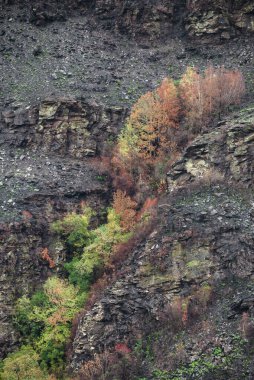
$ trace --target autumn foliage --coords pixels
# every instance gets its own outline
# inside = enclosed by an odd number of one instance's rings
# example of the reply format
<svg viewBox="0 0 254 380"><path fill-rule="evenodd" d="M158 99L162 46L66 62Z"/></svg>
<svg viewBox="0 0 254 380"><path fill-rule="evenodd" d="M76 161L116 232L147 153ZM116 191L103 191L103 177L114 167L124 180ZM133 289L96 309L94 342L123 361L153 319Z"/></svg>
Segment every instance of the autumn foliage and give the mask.
<svg viewBox="0 0 254 380"><path fill-rule="evenodd" d="M47 262L48 262L49 266L50 269L51 267L51 269L55 267L55 263L53 259L50 257L49 253L48 248L44 248L41 253L40 256L41 254L41 258Z"/></svg>
<svg viewBox="0 0 254 380"><path fill-rule="evenodd" d="M195 68L188 67L178 84L171 79L166 78L157 89L142 96L133 107L131 114L119 138L118 149L123 160L129 163L134 157L138 157L142 161L154 161L168 157L178 149L176 135L181 132L179 127L188 128L193 132L197 132L210 125L213 120L218 120L223 113L232 105L239 104L245 92L244 80L242 74L237 70L228 70L223 67L216 68L209 66L203 73L199 73Z"/></svg>
<svg viewBox="0 0 254 380"><path fill-rule="evenodd" d="M114 193L113 200L113 207L116 213L116 214L120 216L120 224L124 231L130 231L134 226L136 222L136 212L137 202L131 199L131 197L127 195L125 191L119 190L118 190Z"/></svg>
<svg viewBox="0 0 254 380"><path fill-rule="evenodd" d="M243 77L239 71L227 70L223 67L215 68L211 66L205 70L203 75L198 73L196 69L192 68L188 68L180 81L179 90L183 108L183 113L185 117L187 125L192 128L199 130L203 127L208 126L214 118L219 119L222 113L226 111L230 105L239 104L245 91L245 87Z"/></svg>
<svg viewBox="0 0 254 380"><path fill-rule="evenodd" d="M179 120L180 104L177 89L173 81L167 78L163 80L162 84L153 92L149 92L141 97L134 106L125 128L123 130L119 140L119 150L123 156L127 157L132 154L142 159L148 159L155 158L169 151L172 147L172 141L171 136L173 132L179 125Z"/></svg>

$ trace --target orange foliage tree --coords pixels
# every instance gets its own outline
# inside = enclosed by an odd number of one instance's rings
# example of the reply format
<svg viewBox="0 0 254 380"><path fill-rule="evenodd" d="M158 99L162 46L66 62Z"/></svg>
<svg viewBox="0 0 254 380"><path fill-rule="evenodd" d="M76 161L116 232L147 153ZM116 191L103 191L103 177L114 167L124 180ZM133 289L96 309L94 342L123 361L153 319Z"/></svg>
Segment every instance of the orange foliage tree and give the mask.
<svg viewBox="0 0 254 380"><path fill-rule="evenodd" d="M116 214L120 216L120 223L122 228L126 231L130 231L134 226L136 222L136 211L137 203L128 196L127 196L125 191L119 190L118 190L114 193L113 200L113 207L116 213Z"/></svg>
<svg viewBox="0 0 254 380"><path fill-rule="evenodd" d="M55 267L55 263L53 259L50 257L49 253L48 248L44 248L41 253L41 255L40 253L42 259L48 262L49 266L50 269L51 267L51 269Z"/></svg>
<svg viewBox="0 0 254 380"><path fill-rule="evenodd" d="M119 143L119 151L123 156L128 157L135 155L142 159L153 159L158 157L168 151L172 148L172 142L170 137L179 124L179 117L180 105L178 96L178 92L173 80L166 78L158 88L153 92L149 92L141 97L134 106L126 125L120 136Z"/></svg>

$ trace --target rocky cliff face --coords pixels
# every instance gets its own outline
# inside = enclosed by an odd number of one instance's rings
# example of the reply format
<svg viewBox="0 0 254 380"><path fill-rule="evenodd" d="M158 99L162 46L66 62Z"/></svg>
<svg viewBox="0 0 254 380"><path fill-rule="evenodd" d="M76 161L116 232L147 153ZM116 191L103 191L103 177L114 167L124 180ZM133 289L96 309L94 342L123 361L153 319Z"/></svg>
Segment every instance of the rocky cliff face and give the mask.
<svg viewBox="0 0 254 380"><path fill-rule="evenodd" d="M2 7L10 6L14 4L20 8L20 18L25 21L29 21L38 26L44 26L49 23L56 21L64 22L67 18L74 14L79 14L83 15L90 14L96 22L101 22L103 27L123 34L127 34L140 41L145 38L152 40L164 39L175 35L180 32L180 34L186 33L189 37L193 37L204 38L204 41L213 39L213 42L220 40L226 40L236 36L243 32L253 32L254 28L254 6L253 1L249 0L237 1L231 1L211 0L207 1L199 0L181 0L161 1L155 0L151 1L145 0L140 1L136 0L95 0L85 1L75 0L76 1L65 0L59 5L56 1L38 0L32 4L28 1L23 1L15 0L3 2Z"/></svg>
<svg viewBox="0 0 254 380"><path fill-rule="evenodd" d="M236 36L243 32L253 32L253 28L254 14L253 15L254 5L252 1L222 1L218 0L204 1L189 1L189 7L188 5L189 12L186 21L186 31L190 37L197 37L203 39L204 42L213 41L226 40Z"/></svg>
<svg viewBox="0 0 254 380"><path fill-rule="evenodd" d="M72 369L77 370L83 362L90 359L94 353L113 348L120 342L126 342L132 350L138 337L142 336L147 329L155 334L163 327L163 317L170 320L168 305L180 296L184 299L190 297L205 284L213 287L217 298L206 315L203 307L201 314L206 317L211 324L216 324L213 338L226 350L229 331L237 331L244 308L232 313L234 301L239 304L251 296L254 265L253 195L247 188L253 181L253 112L252 108L241 113L234 119L227 121L210 132L196 139L187 149L181 160L175 164L169 175L169 194L160 200L158 215L153 231L134 251L129 253L129 259L123 265L123 271L113 285L106 289L103 297L80 320L73 343L73 355L71 361ZM192 348L186 354L188 358L204 353L214 342L210 336L205 349L201 343L206 332L201 329L199 337L185 336L185 340ZM164 355L164 359L176 349L168 340ZM225 285L229 283L227 297L223 292ZM241 286L244 279L245 287ZM251 308L252 302L246 310Z"/></svg>
<svg viewBox="0 0 254 380"><path fill-rule="evenodd" d="M114 140L127 114L127 108L142 93L156 86L159 80L168 75L178 78L187 65L192 64L202 69L210 61L230 67L241 67L251 84L253 73L253 1L182 1L134 0L46 1L0 0L0 71L5 74L0 75L0 231L1 243L0 268L0 356L4 355L16 345L18 339L11 323L14 302L21 294L30 293L43 283L54 271L60 271L65 255L62 245L49 231L49 223L69 211L78 209L84 200L97 210L107 205L111 183L97 171L92 160L114 144ZM152 234L132 252L119 279L107 289L103 298L80 321L73 344L72 368L76 370L86 360L101 349L102 343L110 347L120 341L134 342L139 333L143 333L144 325L139 321L147 319L152 325L160 322L159 310L164 310L176 296L187 297L205 282L214 287L233 278L251 282L253 274L253 225L252 195L236 185L253 186L253 108L195 140L169 174L169 191L174 190L175 199L169 194L160 204L157 225ZM230 294L227 302L222 301L225 315L214 305L214 313L220 315L219 330L226 322L229 330L239 319L227 323L231 300L236 300L239 306L252 292L251 284L245 295L239 284ZM41 254L45 246L57 265L51 269ZM81 95L111 104L123 106L100 106L77 96ZM72 95L64 98L59 96L67 93Z"/></svg>
<svg viewBox="0 0 254 380"><path fill-rule="evenodd" d="M234 182L246 187L251 187L253 184L253 157L254 153L253 146L254 131L253 126L253 120L254 109L251 107L244 110L234 117L235 119L226 120L220 124L217 128L196 139L186 151L181 160L174 165L168 176L169 190L188 184L196 180L206 179L211 181L217 178L221 182L225 181L229 183Z"/></svg>
<svg viewBox="0 0 254 380"><path fill-rule="evenodd" d="M213 42L227 40L238 35L242 32L253 32L254 12L254 6L253 1L227 1L213 0L209 1L195 0L149 1L127 1L111 0L105 1L97 0L95 3L95 13L100 20L102 20L105 26L119 32L131 35L138 40L147 37L153 40L160 38L167 38L178 34L187 36L191 38L197 38L201 41L206 42Z"/></svg>
<svg viewBox="0 0 254 380"><path fill-rule="evenodd" d="M12 349L12 345L18 341L11 323L11 318L14 302L20 295L32 292L53 272L59 270L65 258L62 244L49 234L49 223L68 212L78 209L82 202L86 202L98 211L107 205L110 194L108 179L99 173L97 167L92 164L92 158L98 157L108 145L110 145L118 133L126 113L125 109L117 108L111 109L82 101L67 99L49 99L38 105L22 108L10 108L2 112L0 120L1 172L0 195L1 202L0 217L1 222L0 226L1 249L0 259L1 267L0 280L1 284L0 291L1 308L0 321L0 356ZM55 269L50 269L48 263L42 257L42 250L47 247L56 265Z"/></svg>

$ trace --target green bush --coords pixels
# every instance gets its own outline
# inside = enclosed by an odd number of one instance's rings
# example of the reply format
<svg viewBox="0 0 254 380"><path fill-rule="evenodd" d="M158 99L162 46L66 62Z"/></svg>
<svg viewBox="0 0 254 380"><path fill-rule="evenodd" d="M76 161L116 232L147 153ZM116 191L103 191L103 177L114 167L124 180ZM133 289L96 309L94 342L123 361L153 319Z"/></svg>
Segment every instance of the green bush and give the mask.
<svg viewBox="0 0 254 380"><path fill-rule="evenodd" d="M31 346L24 346L18 351L10 354L7 358L3 360L3 364L2 371L0 375L0 380L46 380L48 376L46 372L41 369L39 363L39 356Z"/></svg>
<svg viewBox="0 0 254 380"><path fill-rule="evenodd" d="M39 291L34 294L31 299L24 296L19 299L16 306L16 310L14 318L14 324L17 329L20 333L26 342L31 343L35 339L39 337L45 327L45 322L41 315L41 310L47 310L49 305L49 301L47 295L43 291Z"/></svg>
<svg viewBox="0 0 254 380"><path fill-rule="evenodd" d="M39 353L41 367L45 370L49 369L59 376L64 372L65 368L65 350L66 344L70 336L70 332L71 326L69 322L65 324L54 325L53 329L51 326L47 326L42 335L40 339L35 345L36 349Z"/></svg>
<svg viewBox="0 0 254 380"><path fill-rule="evenodd" d="M124 233L123 229L120 224L121 220L119 215L116 214L115 210L111 208L108 211L108 218L107 223L94 230L94 239L92 243L84 248L84 250L80 260L75 263L74 267L79 273L88 275L88 276L93 274L95 270L102 268L109 258L112 253L114 246L120 243L127 241L131 234L132 233Z"/></svg>
<svg viewBox="0 0 254 380"><path fill-rule="evenodd" d="M80 293L84 294L84 299L89 289L93 278L92 274L82 273L77 269L79 261L79 258L74 257L71 262L65 263L64 267L68 274L68 279L70 283L79 288L80 292Z"/></svg>
<svg viewBox="0 0 254 380"><path fill-rule="evenodd" d="M83 213L79 214L73 213L66 215L64 219L56 222L52 223L51 228L53 231L59 234L65 238L68 245L70 249L72 249L74 253L78 253L82 252L83 248L91 243L93 239L93 232L89 228L90 223L93 213L90 208L87 207L83 209Z"/></svg>
<svg viewBox="0 0 254 380"><path fill-rule="evenodd" d="M70 284L65 280L60 279L56 277L53 277L48 279L44 285L43 292L38 292L30 299L24 296L18 300L16 308L15 322L16 326L23 337L24 341L30 343L34 348L39 356L41 365L45 369L49 369L55 372L63 371L64 365L65 346L70 334L71 323L74 316L80 309L84 301L84 295L79 293L79 289Z"/></svg>

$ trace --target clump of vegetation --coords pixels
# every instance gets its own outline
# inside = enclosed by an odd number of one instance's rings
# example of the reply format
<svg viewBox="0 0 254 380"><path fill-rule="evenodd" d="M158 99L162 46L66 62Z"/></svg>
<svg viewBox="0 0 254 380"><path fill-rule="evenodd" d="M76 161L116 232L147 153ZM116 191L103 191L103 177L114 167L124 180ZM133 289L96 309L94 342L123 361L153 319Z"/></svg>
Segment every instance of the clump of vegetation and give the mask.
<svg viewBox="0 0 254 380"><path fill-rule="evenodd" d="M121 226L121 218L112 207L108 211L108 218L107 223L97 228L94 232L95 236L93 241L85 248L82 255L79 260L75 265L76 270L80 273L89 275L98 271L99 271L108 260L113 251L113 247L118 244L127 240L130 236L129 232L124 232L124 230Z"/></svg>
<svg viewBox="0 0 254 380"><path fill-rule="evenodd" d="M245 86L242 74L236 70L227 70L223 67L215 68L211 66L204 71L203 75L198 73L194 68L188 68L179 83L179 92L183 107L183 113L185 118L185 122L193 131L199 131L204 127L210 125L212 121L220 119L221 115L227 111L230 105L240 104L242 98L245 92Z"/></svg>
<svg viewBox="0 0 254 380"><path fill-rule="evenodd" d="M149 92L141 97L133 107L131 114L119 138L119 151L123 157L128 157L133 154L142 159L152 159L167 153L173 143L172 135L174 130L179 127L180 107L180 102L177 88L172 79L165 79L159 87L153 92Z"/></svg>
<svg viewBox="0 0 254 380"><path fill-rule="evenodd" d="M59 234L65 241L72 258L65 266L68 276L68 280L55 276L48 279L44 285L42 290L36 293L30 298L23 296L17 301L14 323L21 335L25 346L4 361L2 371L3 377L9 367L17 367L16 361L22 361L29 350L33 352L33 360L29 368L33 365L32 377L34 372L37 379L47 379L48 373L57 375L58 377L63 378L65 370L66 343L70 337L73 318L80 311L89 295L93 283L95 292L102 283L104 289L109 280L101 281L99 285L94 284L103 272L105 266L114 266L113 256L119 249L119 244L125 243L132 236L134 227L142 222L136 211L137 203L127 196L125 192L117 191L114 195L113 207L108 209L107 222L94 229L91 228L90 224L93 213L91 209L87 207L83 208L80 214L72 213L67 215L63 220L53 223L52 227L53 231ZM30 378L22 374L27 369L22 367L20 378L22 380Z"/></svg>
<svg viewBox="0 0 254 380"><path fill-rule="evenodd" d="M219 119L222 114L226 111L230 105L239 104L245 92L245 87L242 75L239 71L227 70L223 67L217 68L210 67L202 74L198 73L196 69L189 67L178 83L176 84L169 78L163 80L162 84L153 92L149 92L141 97L133 107L131 114L127 122L120 135L118 143L118 150L122 158L128 163L133 156L146 160L155 160L169 154L175 149L179 148L175 140L176 133L183 133L178 127L189 128L194 132L210 125L212 121Z"/></svg>
<svg viewBox="0 0 254 380"><path fill-rule="evenodd" d="M93 231L89 228L91 220L93 213L91 208L87 207L83 208L82 212L78 214L74 212L65 216L63 220L55 221L51 226L53 232L55 232L64 238L68 246L74 254L77 253L81 253L85 246L89 245L89 243L93 241L94 235Z"/></svg>
<svg viewBox="0 0 254 380"><path fill-rule="evenodd" d="M15 322L16 326L21 334L25 343L31 345L37 354L40 366L43 370L51 369L50 370L60 374L64 367L65 351L65 345L67 340L70 335L71 323L74 316L80 309L83 304L84 299L83 295L79 294L79 290L65 280L55 277L48 279L44 285L43 290L34 294L30 299L24 296L18 300L16 307Z"/></svg>
<svg viewBox="0 0 254 380"><path fill-rule="evenodd" d="M15 380L19 379L34 380L49 380L48 374L44 372L41 368L39 364L39 356L34 349L30 346L24 346L18 351L10 354L3 362L3 370L0 376L1 380Z"/></svg>
<svg viewBox="0 0 254 380"><path fill-rule="evenodd" d="M146 181L157 192L163 189L163 180L166 170L192 138L202 130L212 126L214 122L220 120L221 116L227 112L230 106L239 104L245 92L245 86L242 74L236 70L227 70L223 67L215 68L210 66L203 73L199 73L195 68L188 68L180 80L176 82L169 78L165 79L157 89L142 96L133 107L125 126L120 134L117 147L114 152L111 171L118 187L123 182L127 188L134 184L139 184Z"/></svg>

